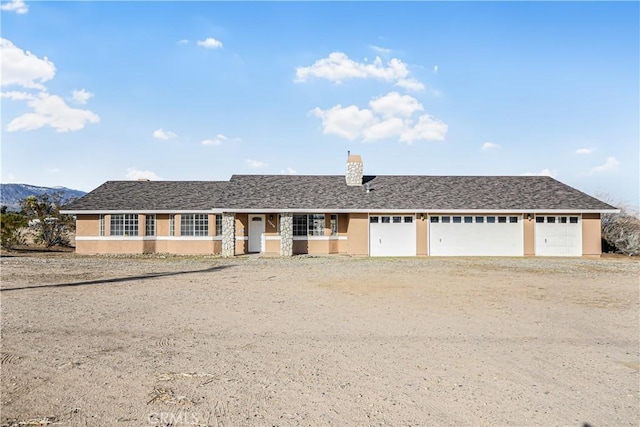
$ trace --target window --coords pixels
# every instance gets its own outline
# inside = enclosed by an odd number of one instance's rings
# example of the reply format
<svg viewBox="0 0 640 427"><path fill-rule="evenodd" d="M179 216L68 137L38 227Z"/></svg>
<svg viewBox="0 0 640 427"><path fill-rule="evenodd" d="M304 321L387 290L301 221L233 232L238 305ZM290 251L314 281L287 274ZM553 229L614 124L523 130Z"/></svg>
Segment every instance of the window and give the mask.
<svg viewBox="0 0 640 427"><path fill-rule="evenodd" d="M444 216L440 217L442 218L442 223L450 223L450 217L448 216Z"/></svg>
<svg viewBox="0 0 640 427"><path fill-rule="evenodd" d="M556 221L556 217L548 216L547 219L547 223L555 223Z"/></svg>
<svg viewBox="0 0 640 427"><path fill-rule="evenodd" d="M148 214L146 215L145 224L145 235L148 236L155 236L156 232L156 215L154 214Z"/></svg>
<svg viewBox="0 0 640 427"><path fill-rule="evenodd" d="M459 216L453 216L453 223L461 223L461 217Z"/></svg>
<svg viewBox="0 0 640 427"><path fill-rule="evenodd" d="M507 218L504 216L499 216L498 219L498 223L505 223L507 222Z"/></svg>
<svg viewBox="0 0 640 427"><path fill-rule="evenodd" d="M464 219L464 223L472 223L473 221L473 217L469 216L465 216Z"/></svg>
<svg viewBox="0 0 640 427"><path fill-rule="evenodd" d="M103 214L101 214L99 218L99 236L104 236L105 234L105 215Z"/></svg>
<svg viewBox="0 0 640 427"><path fill-rule="evenodd" d="M170 236L174 236L175 234L175 216L174 214L170 214L169 219L169 234Z"/></svg>
<svg viewBox="0 0 640 427"><path fill-rule="evenodd" d="M405 216L404 219L404 223L413 223L413 217L411 216Z"/></svg>
<svg viewBox="0 0 640 427"><path fill-rule="evenodd" d="M496 221L496 217L492 216L487 216L487 221L485 222L490 223L495 223Z"/></svg>
<svg viewBox="0 0 640 427"><path fill-rule="evenodd" d="M331 236L337 236L338 234L338 216L337 214L334 214L330 215L330 222Z"/></svg>
<svg viewBox="0 0 640 427"><path fill-rule="evenodd" d="M215 217L215 235L217 236L221 236L222 234L222 215L218 214Z"/></svg>
<svg viewBox="0 0 640 427"><path fill-rule="evenodd" d="M379 217L375 216L371 216L370 219L370 223L378 223L379 221Z"/></svg>
<svg viewBox="0 0 640 427"><path fill-rule="evenodd" d="M181 216L180 229L181 227L180 234L182 236L207 236L209 227L208 214L182 214Z"/></svg>
<svg viewBox="0 0 640 427"><path fill-rule="evenodd" d="M476 216L475 218L475 222L478 223L483 223L484 221L484 217L482 216Z"/></svg>
<svg viewBox="0 0 640 427"><path fill-rule="evenodd" d="M544 217L540 216L536 217L536 223L544 223Z"/></svg>
<svg viewBox="0 0 640 427"><path fill-rule="evenodd" d="M439 217L437 216L434 216L430 217L430 222L433 223L438 223L439 221Z"/></svg>
<svg viewBox="0 0 640 427"><path fill-rule="evenodd" d="M309 235L314 236L324 236L325 232L326 223L324 214L310 214L309 217Z"/></svg>
<svg viewBox="0 0 640 427"><path fill-rule="evenodd" d="M293 236L324 236L325 224L325 214L311 214L309 215L293 215Z"/></svg>
<svg viewBox="0 0 640 427"><path fill-rule="evenodd" d="M509 223L517 223L518 221L518 217L516 216L512 216L510 217L509 218Z"/></svg>
<svg viewBox="0 0 640 427"><path fill-rule="evenodd" d="M578 217L570 217L569 220L570 223L573 224L577 224L578 222Z"/></svg>
<svg viewBox="0 0 640 427"><path fill-rule="evenodd" d="M560 218L559 216L560 223L567 223L567 217L565 216L561 216Z"/></svg>
<svg viewBox="0 0 640 427"><path fill-rule="evenodd" d="M110 221L110 236L138 236L138 214L112 214Z"/></svg>
<svg viewBox="0 0 640 427"><path fill-rule="evenodd" d="M401 223L402 221L402 217L400 216L394 216L393 219L393 223Z"/></svg>
<svg viewBox="0 0 640 427"><path fill-rule="evenodd" d="M382 223L390 223L390 217L388 216L383 216L382 218L381 216Z"/></svg>

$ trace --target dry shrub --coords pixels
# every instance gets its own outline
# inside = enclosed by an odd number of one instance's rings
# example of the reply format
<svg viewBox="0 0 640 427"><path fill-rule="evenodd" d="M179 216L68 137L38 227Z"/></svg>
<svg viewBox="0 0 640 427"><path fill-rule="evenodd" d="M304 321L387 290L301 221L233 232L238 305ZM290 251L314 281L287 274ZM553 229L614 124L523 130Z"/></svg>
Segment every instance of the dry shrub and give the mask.
<svg viewBox="0 0 640 427"><path fill-rule="evenodd" d="M615 203L607 202L620 208L620 213L611 213L603 214L601 219L602 225L602 230L603 250L620 253L631 256L635 256L640 255L640 215L628 206L620 203Z"/></svg>

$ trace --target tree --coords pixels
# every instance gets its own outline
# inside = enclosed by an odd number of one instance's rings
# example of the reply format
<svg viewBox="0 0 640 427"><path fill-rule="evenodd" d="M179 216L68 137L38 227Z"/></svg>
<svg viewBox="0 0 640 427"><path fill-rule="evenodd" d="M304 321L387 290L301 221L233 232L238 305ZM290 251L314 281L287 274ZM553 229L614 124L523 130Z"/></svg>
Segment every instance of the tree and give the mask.
<svg viewBox="0 0 640 427"><path fill-rule="evenodd" d="M21 214L14 212L0 212L0 245L6 249L13 249L14 247L25 243L24 230L28 223L27 219Z"/></svg>
<svg viewBox="0 0 640 427"><path fill-rule="evenodd" d="M69 234L75 230L75 222L72 216L60 214L64 194L61 191L50 195L45 193L39 196L30 196L21 201L20 205L28 220L29 225L34 231L34 242L44 244L47 248L56 245L69 246Z"/></svg>

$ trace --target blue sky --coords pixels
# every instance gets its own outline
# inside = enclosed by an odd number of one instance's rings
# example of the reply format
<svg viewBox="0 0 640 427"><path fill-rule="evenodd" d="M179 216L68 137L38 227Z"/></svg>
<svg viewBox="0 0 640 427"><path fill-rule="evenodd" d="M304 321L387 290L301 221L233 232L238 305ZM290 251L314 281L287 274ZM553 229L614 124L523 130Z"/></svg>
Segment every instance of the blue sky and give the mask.
<svg viewBox="0 0 640 427"><path fill-rule="evenodd" d="M146 178L170 180L226 180L233 174L343 174L347 150L363 155L365 174L458 175L502 175L547 174L590 194L608 193L614 200L639 205L640 57L639 3L631 2L522 3L518 2L297 3L293 2L25 2L2 2L1 21L2 53L2 181L51 186L64 186L88 191L108 180Z"/></svg>

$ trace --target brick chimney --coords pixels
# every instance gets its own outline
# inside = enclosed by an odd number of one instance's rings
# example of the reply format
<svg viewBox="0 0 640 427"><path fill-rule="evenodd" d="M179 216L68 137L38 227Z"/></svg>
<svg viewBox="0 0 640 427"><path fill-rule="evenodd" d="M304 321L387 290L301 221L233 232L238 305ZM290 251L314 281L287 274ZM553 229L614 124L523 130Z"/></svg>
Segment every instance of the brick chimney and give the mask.
<svg viewBox="0 0 640 427"><path fill-rule="evenodd" d="M346 166L346 173L345 177L347 186L362 186L363 176L363 165L362 160L360 155L351 155L349 150Z"/></svg>

